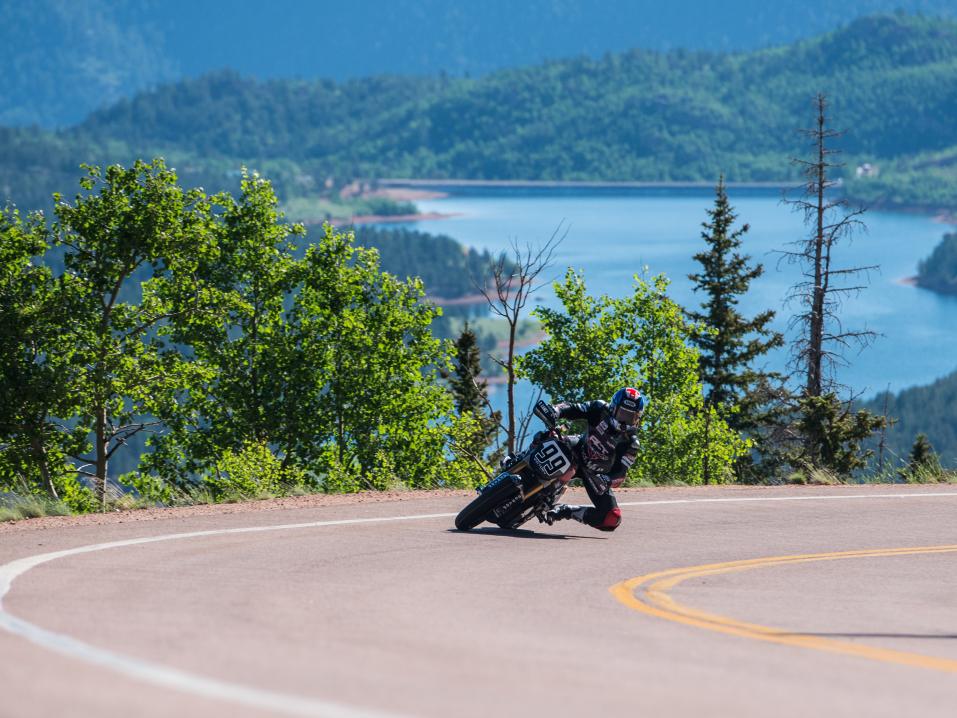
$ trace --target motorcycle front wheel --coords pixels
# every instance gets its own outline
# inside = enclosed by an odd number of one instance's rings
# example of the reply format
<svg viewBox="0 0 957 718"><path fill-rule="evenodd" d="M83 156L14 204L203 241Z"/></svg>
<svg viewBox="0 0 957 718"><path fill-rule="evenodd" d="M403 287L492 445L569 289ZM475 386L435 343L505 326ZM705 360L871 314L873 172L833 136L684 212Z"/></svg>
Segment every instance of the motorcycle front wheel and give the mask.
<svg viewBox="0 0 957 718"><path fill-rule="evenodd" d="M455 528L461 531L470 530L479 524L498 506L513 496L518 490L512 482L504 482L489 492L481 494L460 511L455 520Z"/></svg>

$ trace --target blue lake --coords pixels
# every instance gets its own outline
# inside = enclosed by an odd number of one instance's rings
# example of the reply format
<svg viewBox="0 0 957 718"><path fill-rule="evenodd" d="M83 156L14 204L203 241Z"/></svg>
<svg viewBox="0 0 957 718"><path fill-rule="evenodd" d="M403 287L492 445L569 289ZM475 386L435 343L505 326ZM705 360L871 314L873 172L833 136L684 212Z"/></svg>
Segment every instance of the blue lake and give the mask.
<svg viewBox="0 0 957 718"><path fill-rule="evenodd" d="M467 245L496 252L508 249L511 241L536 244L546 241L560 225L567 234L556 253L551 276L561 277L568 266L583 270L591 293L619 296L629 293L633 275L665 273L672 281L670 296L685 307L697 306L701 302L686 275L701 268L691 257L705 247L700 235L707 209L714 205L712 190L551 190L482 190L454 193L446 198L418 202L421 211L457 215L451 218L417 222L414 228L433 233L445 233ZM848 365L838 370L837 380L865 398L888 387L895 390L929 382L957 368L957 297L946 297L904 284L902 280L915 274L918 261L928 256L949 227L926 216L869 210L863 217L867 229L837 247L835 255L838 266L880 265L866 290L846 300L841 316L847 329L868 329L880 334L869 348L847 354ZM784 304L790 287L798 280L798 267L782 262L776 252L807 235L801 216L782 203L778 190L729 190L729 197L741 223L749 223L750 231L744 236L743 251L765 267L765 274L755 282L740 307L749 316L769 307L777 311L776 328L782 332L798 307ZM785 351L769 359L769 366L783 371L788 360ZM544 289L540 301L555 304L551 289Z"/></svg>

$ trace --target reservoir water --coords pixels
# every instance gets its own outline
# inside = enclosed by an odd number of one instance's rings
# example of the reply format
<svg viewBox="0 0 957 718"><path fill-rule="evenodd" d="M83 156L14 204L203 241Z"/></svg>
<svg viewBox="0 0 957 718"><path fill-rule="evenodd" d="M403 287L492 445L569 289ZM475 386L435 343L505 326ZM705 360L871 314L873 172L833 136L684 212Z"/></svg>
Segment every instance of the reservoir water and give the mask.
<svg viewBox="0 0 957 718"><path fill-rule="evenodd" d="M598 190L568 189L492 189L454 191L446 198L418 202L421 211L455 215L451 218L416 222L415 229L449 235L466 245L495 252L508 250L511 241L536 244L546 241L560 224L566 236L557 250L551 276L560 278L568 266L583 270L590 293L620 296L629 293L633 275L665 273L672 280L670 296L684 307L697 306L703 299L694 293L687 275L701 268L692 256L704 248L700 228L714 199L713 191L661 189ZM950 228L926 216L871 210L862 216L868 230L839 245L834 254L839 267L878 265L864 291L847 299L840 315L847 329L869 329L880 335L859 354L855 348L846 354L848 365L839 369L836 379L864 399L888 387L894 391L931 381L957 368L957 299L907 285L903 280L914 275L919 261L927 257ZM779 190L729 189L729 197L741 223L751 225L743 240L743 252L764 265L766 273L753 283L740 308L749 316L770 307L777 312L775 328L783 332L798 307L785 305L789 289L798 279L799 268L782 261L778 252L807 234L801 216L782 203ZM784 370L788 357L783 351L769 359L770 368ZM556 301L550 289L544 289L540 301L553 306Z"/></svg>

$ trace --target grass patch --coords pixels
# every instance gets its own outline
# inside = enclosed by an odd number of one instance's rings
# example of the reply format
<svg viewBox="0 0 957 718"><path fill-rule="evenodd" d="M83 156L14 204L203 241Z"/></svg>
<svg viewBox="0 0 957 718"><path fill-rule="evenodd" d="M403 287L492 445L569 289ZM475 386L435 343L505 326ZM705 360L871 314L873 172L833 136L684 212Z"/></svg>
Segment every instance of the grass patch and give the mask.
<svg viewBox="0 0 957 718"><path fill-rule="evenodd" d="M849 482L840 479L842 478L834 473L822 468L809 467L805 469L795 471L787 476L786 483L796 485L837 485Z"/></svg>
<svg viewBox="0 0 957 718"><path fill-rule="evenodd" d="M61 501L54 501L47 498L11 496L6 499L0 507L0 521L14 521L45 516L59 516L70 515L72 512L69 507Z"/></svg>

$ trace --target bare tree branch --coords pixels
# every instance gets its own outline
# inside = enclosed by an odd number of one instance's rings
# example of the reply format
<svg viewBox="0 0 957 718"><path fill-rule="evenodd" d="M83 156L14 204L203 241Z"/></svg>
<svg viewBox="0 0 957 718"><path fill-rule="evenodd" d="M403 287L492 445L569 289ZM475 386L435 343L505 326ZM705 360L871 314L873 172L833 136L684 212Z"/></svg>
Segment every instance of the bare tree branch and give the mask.
<svg viewBox="0 0 957 718"><path fill-rule="evenodd" d="M485 299L492 314L505 320L508 330L505 359L490 357L506 372L507 410L506 422L507 450L510 454L515 452L517 434L514 392L515 380L515 353L518 324L529 299L544 283L540 275L553 263L555 252L568 233L568 228L563 219L545 243L536 247L530 244L520 245L516 238L510 241L510 253L502 252L491 267L491 276L475 286Z"/></svg>

